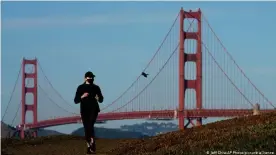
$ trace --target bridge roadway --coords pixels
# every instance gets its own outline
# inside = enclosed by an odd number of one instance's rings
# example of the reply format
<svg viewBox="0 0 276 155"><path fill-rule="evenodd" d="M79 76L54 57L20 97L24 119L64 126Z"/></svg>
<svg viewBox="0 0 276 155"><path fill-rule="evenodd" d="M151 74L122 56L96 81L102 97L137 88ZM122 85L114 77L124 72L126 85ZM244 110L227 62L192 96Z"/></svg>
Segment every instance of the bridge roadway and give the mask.
<svg viewBox="0 0 276 155"><path fill-rule="evenodd" d="M152 118L159 119L157 118L164 119L169 119L178 118L178 114L180 113L175 110L161 110L159 111L144 111L124 112L104 113L100 113L98 118L97 121L117 120L132 119L147 119ZM254 114L252 109L213 109L211 110L207 109L203 109L201 110L185 110L184 112L184 116L187 117L236 117L241 116L250 115ZM31 123L25 124L25 129L43 128L48 127L61 125L79 123L81 122L80 114L76 116L74 116L59 118L52 119L39 121L36 125ZM269 110L260 110L260 113L272 112L276 112L276 109L274 109Z"/></svg>

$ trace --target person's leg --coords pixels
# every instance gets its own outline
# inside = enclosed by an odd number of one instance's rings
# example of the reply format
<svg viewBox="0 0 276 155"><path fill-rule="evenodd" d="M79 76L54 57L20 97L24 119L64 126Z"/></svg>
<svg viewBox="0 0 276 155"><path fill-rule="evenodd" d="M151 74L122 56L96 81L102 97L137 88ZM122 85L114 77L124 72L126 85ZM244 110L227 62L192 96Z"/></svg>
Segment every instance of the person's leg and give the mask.
<svg viewBox="0 0 276 155"><path fill-rule="evenodd" d="M84 127L85 139L87 143L87 146L90 147L90 144L89 146L91 139L91 130L89 116L90 118L89 113L85 112L82 112L81 115L83 126Z"/></svg>
<svg viewBox="0 0 276 155"><path fill-rule="evenodd" d="M96 122L98 116L98 112L94 112L92 113L91 114L91 130L92 128L91 133L92 147L90 148L94 151L96 151L96 143L95 134L94 125Z"/></svg>
<svg viewBox="0 0 276 155"><path fill-rule="evenodd" d="M86 154L93 154L93 149L91 143L92 132L93 128L92 130L91 119L91 112L89 111L87 111L82 114L83 127L84 125L85 138L87 145L87 150Z"/></svg>
<svg viewBox="0 0 276 155"><path fill-rule="evenodd" d="M98 116L98 112L94 112L96 113L93 113L92 120L92 127L91 125L92 131L92 138L95 138L95 133L94 126L96 122Z"/></svg>

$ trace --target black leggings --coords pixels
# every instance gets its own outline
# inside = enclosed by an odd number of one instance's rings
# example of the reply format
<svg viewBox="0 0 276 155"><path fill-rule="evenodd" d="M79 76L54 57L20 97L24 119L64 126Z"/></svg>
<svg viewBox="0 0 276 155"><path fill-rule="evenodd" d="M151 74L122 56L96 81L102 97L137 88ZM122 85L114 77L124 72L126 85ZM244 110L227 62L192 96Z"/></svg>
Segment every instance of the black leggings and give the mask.
<svg viewBox="0 0 276 155"><path fill-rule="evenodd" d="M81 116L84 128L86 142L90 144L91 140L92 137L94 140L94 144L95 142L95 136L94 125L96 121L98 116L98 112L90 112L92 111L88 112L84 111L85 112L81 112Z"/></svg>

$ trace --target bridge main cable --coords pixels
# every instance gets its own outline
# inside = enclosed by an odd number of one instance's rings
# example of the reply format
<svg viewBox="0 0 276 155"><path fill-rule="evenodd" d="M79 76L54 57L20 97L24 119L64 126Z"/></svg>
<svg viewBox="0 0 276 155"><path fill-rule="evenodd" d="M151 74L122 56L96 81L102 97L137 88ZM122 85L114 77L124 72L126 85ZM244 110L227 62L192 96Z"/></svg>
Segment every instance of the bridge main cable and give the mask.
<svg viewBox="0 0 276 155"><path fill-rule="evenodd" d="M46 75L43 69L42 68L42 67L39 61L38 60L38 65L40 70L41 70L45 78L48 82L52 88L57 94L66 104L71 106L71 108L72 106L74 110L75 109L77 108L71 105L73 104L71 104L63 98L61 94L55 89L51 82Z"/></svg>
<svg viewBox="0 0 276 155"><path fill-rule="evenodd" d="M212 32L215 36L216 38L219 42L223 48L224 51L230 58L238 68L242 74L249 82L262 96L272 107L276 108L268 98L257 88L255 84L253 84L251 80L248 77L241 68L236 62L233 57L227 49L222 43L222 42L216 34L210 24L207 19L202 12L202 16L206 22L208 26Z"/></svg>
<svg viewBox="0 0 276 155"><path fill-rule="evenodd" d="M161 72L165 67L169 61L176 52L179 46L179 42L173 51L170 55L169 57L164 64L153 78L141 91L126 103L120 107L112 111L113 112L115 112L121 109L129 104L135 99L143 92L147 89L145 88L149 88L147 87L150 86L150 85L156 78ZM188 32L192 27L192 25L195 20L195 18L190 24L188 28Z"/></svg>
<svg viewBox="0 0 276 155"><path fill-rule="evenodd" d="M40 86L42 85L38 85L39 87L42 91L47 97L50 101L56 105L61 109L69 113L79 115L78 113L72 112L69 111L64 108L54 101L49 95L50 94L47 94L45 90Z"/></svg>
<svg viewBox="0 0 276 155"><path fill-rule="evenodd" d="M160 45L156 51L151 59L143 70L142 72L145 72L146 70L152 62L158 53L165 42L170 33L174 26L180 14L178 12L178 14L175 19L168 32ZM131 88L133 87L136 82L137 84L137 82L141 76L141 74L139 74L139 75L136 79L123 93L110 104L102 108L102 111L113 105L128 92L130 89Z"/></svg>
<svg viewBox="0 0 276 155"><path fill-rule="evenodd" d="M4 114L1 119L3 122L4 117L5 119L6 114L11 102L13 95L14 94L17 83L20 76L20 74L22 70L21 66L18 72L17 78L12 91L10 96L8 104L5 110Z"/></svg>

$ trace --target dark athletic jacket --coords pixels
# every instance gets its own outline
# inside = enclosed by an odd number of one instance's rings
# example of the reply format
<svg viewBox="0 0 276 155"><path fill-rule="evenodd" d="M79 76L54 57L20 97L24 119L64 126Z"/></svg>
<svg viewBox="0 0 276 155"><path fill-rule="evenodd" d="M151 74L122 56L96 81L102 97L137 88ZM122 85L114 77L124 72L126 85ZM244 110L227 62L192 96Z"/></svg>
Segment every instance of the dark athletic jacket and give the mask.
<svg viewBox="0 0 276 155"><path fill-rule="evenodd" d="M101 92L101 91L100 87L94 84L90 84L82 83L84 84L79 85L76 92L74 100L75 104L81 103L80 105L80 109L81 113L87 111L101 112L100 111L99 105L95 97L98 96L100 104L101 102L102 104L104 98ZM81 100L81 96L86 92L90 94L82 99Z"/></svg>

